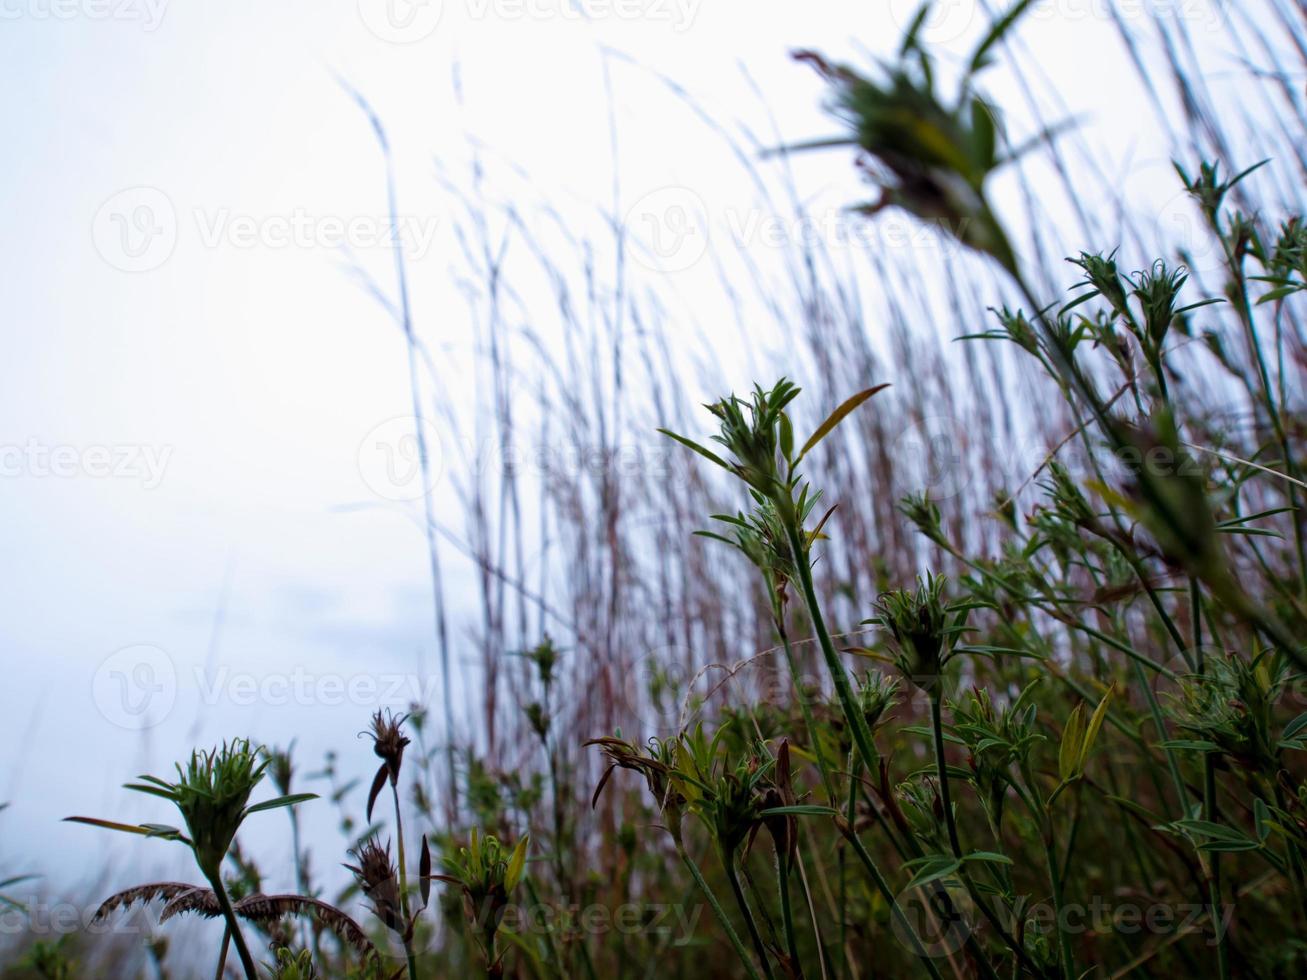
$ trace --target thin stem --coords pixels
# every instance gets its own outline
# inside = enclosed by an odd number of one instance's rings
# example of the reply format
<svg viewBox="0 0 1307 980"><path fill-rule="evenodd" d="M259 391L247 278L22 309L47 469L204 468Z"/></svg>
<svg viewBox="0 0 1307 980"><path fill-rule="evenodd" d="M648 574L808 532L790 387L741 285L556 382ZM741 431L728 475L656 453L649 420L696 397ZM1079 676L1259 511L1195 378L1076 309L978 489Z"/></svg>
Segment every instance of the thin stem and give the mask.
<svg viewBox="0 0 1307 980"><path fill-rule="evenodd" d="M740 883L733 856L722 852L721 861L734 897L744 919L757 955L762 965L764 973L769 980L774 980L766 947L749 904Z"/></svg>
<svg viewBox="0 0 1307 980"><path fill-rule="evenodd" d="M1063 912L1062 881L1053 844L1051 817L1045 816L1046 826L1042 835L1056 918L1055 923L1058 936L1062 973L1065 980L1074 980L1074 958Z"/></svg>
<svg viewBox="0 0 1307 980"><path fill-rule="evenodd" d="M410 917L407 884L406 859L400 801L396 781L392 778L391 786L395 812L397 847L397 858L401 911L404 923L403 939L410 980L417 980L418 974L415 955L412 946L412 926Z"/></svg>
<svg viewBox="0 0 1307 980"><path fill-rule="evenodd" d="M857 708L849 681L824 623L814 586L806 551L801 542L802 531L796 517L785 522L788 542L811 621L857 750L869 774L877 770L877 757L865 718ZM934 977L939 975L909 924L885 878L851 828L845 835L853 844L891 909L892 914L911 938L914 950ZM977 965L986 977L994 977L993 971L982 951L976 948ZM974 937L968 935L968 946L975 943Z"/></svg>
<svg viewBox="0 0 1307 980"><path fill-rule="evenodd" d="M1209 889L1210 915L1217 947L1218 973L1220 980L1229 980L1230 972L1225 932L1220 920L1223 908L1220 854L1212 850L1207 855L1209 867ZM1219 822L1217 817L1214 753L1204 753L1204 819L1213 823Z"/></svg>
<svg viewBox="0 0 1307 980"><path fill-rule="evenodd" d="M223 940L220 949L215 976L215 980L223 980L227 957L229 949L231 936L229 929L224 928Z"/></svg>
<svg viewBox="0 0 1307 980"><path fill-rule="evenodd" d="M1209 890L1210 916L1217 944L1218 974L1221 980L1230 980L1228 953L1225 941L1225 932L1220 923L1222 904L1222 894L1220 854L1214 850L1207 853L1209 865ZM1196 665L1200 674L1205 672L1206 664L1203 652L1202 601L1201 586L1197 578L1190 576L1190 593L1191 632L1196 654ZM1218 823L1215 772L1215 756L1211 753L1204 753L1204 771L1203 804L1204 819L1211 823Z"/></svg>
<svg viewBox="0 0 1307 980"><path fill-rule="evenodd" d="M936 678L930 698L932 725L936 766L941 798L951 849L955 858L962 858L962 852L951 802L942 728L942 678Z"/></svg>
<svg viewBox="0 0 1307 980"><path fill-rule="evenodd" d="M939 970L930 955L922 945L916 931L904 913L888 883L855 833L849 828L845 836L889 906L893 918L908 941L913 953L918 957L929 975L935 980L943 980ZM985 963L986 968L989 964L982 958L979 962Z"/></svg>
<svg viewBox="0 0 1307 980"><path fill-rule="evenodd" d="M308 896L309 888L302 854L299 822L296 807L288 807L287 811L291 825L292 841L297 889L301 895ZM312 945L315 955L319 953L318 932L306 921L301 928L301 934L303 945L307 948Z"/></svg>
<svg viewBox="0 0 1307 980"><path fill-rule="evenodd" d="M798 950L797 937L791 905L789 882L788 862L778 855L777 864L778 888L782 914L784 932L792 969L796 978L803 977Z"/></svg>
<svg viewBox="0 0 1307 980"><path fill-rule="evenodd" d="M674 843L678 854L701 890L744 966L751 980L761 980L749 954L719 902L704 878L698 866L689 855L680 840L676 839Z"/></svg>
<svg viewBox="0 0 1307 980"><path fill-rule="evenodd" d="M796 518L786 522L787 537L793 561L803 593L810 620L835 688L840 705L852 733L854 743L868 772L876 772L876 755L865 719L857 707L849 680L824 623L814 586L806 550L801 541L802 531Z"/></svg>
<svg viewBox="0 0 1307 980"><path fill-rule="evenodd" d="M821 777L828 796L829 804L834 808L839 804L834 783L807 695L803 688L802 679L785 624L780 615L774 615L774 624L782 643L785 656L801 711Z"/></svg>
<svg viewBox="0 0 1307 980"><path fill-rule="evenodd" d="M222 882L220 869L207 877L214 892L227 925L227 932L235 944L239 958L248 980L258 980L258 972L239 926L229 898Z"/></svg>

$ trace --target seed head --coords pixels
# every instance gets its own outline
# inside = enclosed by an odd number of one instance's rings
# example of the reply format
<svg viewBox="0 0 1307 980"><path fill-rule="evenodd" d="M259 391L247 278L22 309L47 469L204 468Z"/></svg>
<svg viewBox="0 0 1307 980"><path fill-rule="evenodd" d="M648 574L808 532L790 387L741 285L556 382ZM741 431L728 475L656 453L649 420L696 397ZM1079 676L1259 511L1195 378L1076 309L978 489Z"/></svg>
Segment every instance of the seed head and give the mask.
<svg viewBox="0 0 1307 980"><path fill-rule="evenodd" d="M392 785L397 784L404 750L411 741L403 733L402 727L409 715L395 716L392 712L379 710L373 715L371 731L365 733L374 739L374 752L384 763Z"/></svg>
<svg viewBox="0 0 1307 980"><path fill-rule="evenodd" d="M896 662L902 672L920 686L931 684L940 677L956 636L962 628L959 615L951 615L949 606L943 598L944 579L928 574L925 580L918 579L916 590L899 589L881 593L875 605L877 615L869 621L883 627L889 634L898 651Z"/></svg>
<svg viewBox="0 0 1307 980"><path fill-rule="evenodd" d="M358 865L345 865L355 876L362 890L371 903L371 911L389 929L402 935L405 929L402 913L396 866L391 858L389 841L383 846L374 838L369 838L350 852L358 860Z"/></svg>
<svg viewBox="0 0 1307 980"><path fill-rule="evenodd" d="M263 777L268 761L258 762L258 750L252 748L247 739L238 739L206 752L194 751L186 768L177 765L179 778L173 789L174 801L185 820L199 867L211 877L217 874L244 817L245 808L253 789Z"/></svg>

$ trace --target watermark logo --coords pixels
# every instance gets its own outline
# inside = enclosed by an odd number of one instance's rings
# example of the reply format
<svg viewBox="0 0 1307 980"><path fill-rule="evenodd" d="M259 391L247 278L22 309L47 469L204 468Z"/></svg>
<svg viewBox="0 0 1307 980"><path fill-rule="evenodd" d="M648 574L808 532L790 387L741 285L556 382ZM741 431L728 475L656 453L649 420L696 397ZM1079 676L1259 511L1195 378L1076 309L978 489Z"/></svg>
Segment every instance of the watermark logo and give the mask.
<svg viewBox="0 0 1307 980"><path fill-rule="evenodd" d="M927 416L905 427L895 438L891 453L900 494L928 492L932 500L939 501L952 498L965 489L968 481L968 471L963 451L964 431L959 420L949 416Z"/></svg>
<svg viewBox="0 0 1307 980"><path fill-rule="evenodd" d="M632 243L631 255L638 261L655 271L667 273L682 271L691 267L703 257L709 247L708 210L699 195L685 187L666 187L644 195L626 212L623 225Z"/></svg>
<svg viewBox="0 0 1307 980"><path fill-rule="evenodd" d="M141 186L118 191L101 206L91 226L95 249L114 268L129 272L147 272L160 268L173 254L183 234L206 249L346 249L353 252L402 249L412 260L421 260L431 250L441 225L438 216L417 214L387 215L314 213L298 206L283 213L261 214L240 213L226 207L197 208L179 215L168 195L158 188Z"/></svg>
<svg viewBox="0 0 1307 980"><path fill-rule="evenodd" d="M364 482L375 495L391 501L412 501L420 499L434 490L442 475L443 459L442 441L438 430L428 421L410 415L393 418L374 427L360 442L357 453L357 467Z"/></svg>
<svg viewBox="0 0 1307 980"><path fill-rule="evenodd" d="M965 887L955 880L941 879L900 893L895 900L902 916L891 916L891 927L896 938L909 949L915 949L915 942L919 942L926 956L933 958L951 955L961 949L971 934L975 920L974 904Z"/></svg>
<svg viewBox="0 0 1307 980"><path fill-rule="evenodd" d="M176 246L178 227L176 211L169 197L156 187L137 186L119 191L103 203L95 215L92 226L93 241L96 249L103 259L116 269L127 272L146 272L160 267L172 254Z"/></svg>
<svg viewBox="0 0 1307 980"><path fill-rule="evenodd" d="M120 649L102 661L92 680L92 697L104 719L124 729L142 730L154 727L166 718L174 706L177 695L177 673L174 663L167 653L155 646L141 644Z"/></svg>
<svg viewBox="0 0 1307 980"><path fill-rule="evenodd" d="M23 444L0 444L0 477L21 478L53 478L136 479L147 490L155 489L161 484L173 451L173 446L131 445L103 445L77 446L65 444L46 444L32 437Z"/></svg>
<svg viewBox="0 0 1307 980"><path fill-rule="evenodd" d="M170 0L0 0L0 20L70 21L74 20L139 22L145 32L154 32L160 25Z"/></svg>
<svg viewBox="0 0 1307 980"><path fill-rule="evenodd" d="M1160 206L1151 221L1151 239L1167 254L1174 257L1170 264L1181 262L1201 281L1209 285L1218 285L1226 262L1222 245L1201 212L1198 203L1188 191L1181 189Z"/></svg>
<svg viewBox="0 0 1307 980"><path fill-rule="evenodd" d="M395 44L408 44L418 42L431 35L439 25L443 11L443 0L358 0L357 6L360 19L372 34L382 41Z"/></svg>

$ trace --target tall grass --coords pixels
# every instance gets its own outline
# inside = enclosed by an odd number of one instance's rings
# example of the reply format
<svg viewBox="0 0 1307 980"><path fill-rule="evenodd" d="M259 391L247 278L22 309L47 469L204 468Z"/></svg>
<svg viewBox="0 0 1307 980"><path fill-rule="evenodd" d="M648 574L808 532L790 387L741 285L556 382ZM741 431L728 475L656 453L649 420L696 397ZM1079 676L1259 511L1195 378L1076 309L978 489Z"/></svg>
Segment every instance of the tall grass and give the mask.
<svg viewBox="0 0 1307 980"><path fill-rule="evenodd" d="M1262 108L1244 116L1209 73L1183 17L1116 22L1146 98L1175 144L1177 193L1189 194L1213 262L1195 263L1123 206L1115 227L1085 201L1114 199L1108 164L1078 132L1050 126L1040 67L1012 29L1029 3L996 18L968 72L943 71L913 30L879 70L799 55L827 81L843 149L874 182L867 222L906 212L939 235L938 269L872 251L850 266L822 240L800 240L779 253L782 275L720 263L722 295L748 315L767 310L786 356L750 364L763 383L739 398L628 259L635 247L614 213L610 241L578 240L551 210L491 202L481 159L469 184L443 177L457 208L481 403L456 479L464 511L459 525L426 508L438 651L455 648L441 575L456 548L477 593L475 712L456 714L453 699L373 722L380 767L364 802L333 757L319 776L339 815L355 883L327 903L294 844L297 895L260 899L260 872L240 853L230 821L201 856L194 828L114 827L192 845L209 889L122 891L102 911L134 900L221 918L246 975L636 977L1299 976L1307 903L1307 793L1302 784L1307 573L1302 506L1307 236L1301 224L1307 23L1291 4L1267 0L1219 10L1230 48L1249 62L1235 90ZM713 124L766 208L801 214L794 146ZM400 301L417 413L452 427L467 420L428 395L443 370L413 313ZM999 60L1043 136L1024 145L985 96L985 63ZM26 971L53 977L75 957L112 971L89 945L28 950ZM533 472L510 464L524 440L542 447ZM343 911L362 894L372 917L362 929ZM183 972L203 954L190 950L158 968ZM1013 464L1013 447L1034 441L1041 451ZM240 771L240 814L255 772ZM280 799L294 801L286 758Z"/></svg>

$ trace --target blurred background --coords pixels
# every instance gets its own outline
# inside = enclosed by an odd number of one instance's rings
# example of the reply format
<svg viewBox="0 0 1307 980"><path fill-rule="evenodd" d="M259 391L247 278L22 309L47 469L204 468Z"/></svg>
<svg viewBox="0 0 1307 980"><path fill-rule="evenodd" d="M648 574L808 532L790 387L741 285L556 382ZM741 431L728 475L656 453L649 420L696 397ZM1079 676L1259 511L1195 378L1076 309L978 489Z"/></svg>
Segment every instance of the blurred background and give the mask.
<svg viewBox="0 0 1307 980"><path fill-rule="evenodd" d="M0 768L5 872L41 871L23 893L85 896L116 866L171 868L169 849L60 823L70 813L148 820L167 809L118 788L138 771L164 774L193 747L237 734L295 748L307 775L334 749L342 779L371 775L371 743L355 738L377 708L426 708L425 733L437 754L453 742L506 769L522 758L523 664L511 655L550 633L564 653L574 743L615 728L654 730L677 713L655 693L669 672L688 684L701 664L745 656L768 641L751 613L711 611L744 570L687 542L717 490L653 430L707 431L700 401L789 373L808 389L812 420L868 383L894 383L873 417L826 453L866 513L838 517L851 544L822 570L833 595L916 565L915 547L887 518L899 493L929 488L954 522L1025 479L1065 428L1009 354L951 342L988 326L986 310L1004 297L982 262L900 214L853 216L846 203L875 197L841 151L776 152L835 132L819 77L790 54L805 47L861 65L891 53L917 4L700 0L338 0L186 4L157 0L0 0L0 187L6 218L0 249L5 355L0 362L0 647L2 655ZM1074 279L1056 257L1118 245L1124 257L1183 254L1196 277L1218 265L1170 162L1215 153L1237 169L1275 157L1254 179L1261 201L1301 206L1303 85L1301 21L1289 1L1126 3L1039 2L986 80L1011 143L1037 147L1005 175L995 198L1046 265L1034 271L1054 296ZM991 19L988 3L940 3L924 28L946 79ZM333 807L301 807L307 846L340 851ZM283 827L273 819L242 838L255 854L284 852ZM458 807L437 785L437 811ZM1222 132L1191 122L1218 114Z"/></svg>

